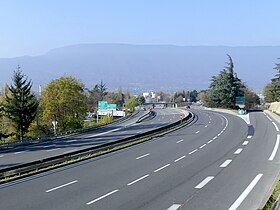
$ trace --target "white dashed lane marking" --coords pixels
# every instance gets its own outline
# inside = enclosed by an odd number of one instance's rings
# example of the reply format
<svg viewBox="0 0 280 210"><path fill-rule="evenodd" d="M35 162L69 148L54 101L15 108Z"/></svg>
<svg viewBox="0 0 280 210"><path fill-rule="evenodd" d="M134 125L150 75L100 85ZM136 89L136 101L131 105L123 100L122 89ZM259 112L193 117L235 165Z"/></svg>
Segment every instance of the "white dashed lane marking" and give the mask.
<svg viewBox="0 0 280 210"><path fill-rule="evenodd" d="M149 175L148 173L147 175L145 175L127 184L129 186L134 184L150 176Z"/></svg>
<svg viewBox="0 0 280 210"><path fill-rule="evenodd" d="M117 188L116 190L114 190L98 198L94 199L94 200L87 203L85 204L90 205L98 201L111 195L119 191Z"/></svg>
<svg viewBox="0 0 280 210"><path fill-rule="evenodd" d="M226 167L230 164L232 160L227 160L222 164L220 166L221 168L225 168Z"/></svg>
<svg viewBox="0 0 280 210"><path fill-rule="evenodd" d="M179 143L185 141L183 139L178 141L175 143Z"/></svg>
<svg viewBox="0 0 280 210"><path fill-rule="evenodd" d="M153 171L155 172L155 173L160 171L169 166L171 165L169 164L167 164Z"/></svg>
<svg viewBox="0 0 280 210"><path fill-rule="evenodd" d="M240 154L243 149L241 148L237 149L234 153L235 154Z"/></svg>
<svg viewBox="0 0 280 210"><path fill-rule="evenodd" d="M136 158L136 160L138 160L142 158L146 157L150 155L150 153L146 153L148 154L145 154Z"/></svg>
<svg viewBox="0 0 280 210"><path fill-rule="evenodd" d="M196 148L195 150L194 150L187 154L189 154L190 155L198 151Z"/></svg>
<svg viewBox="0 0 280 210"><path fill-rule="evenodd" d="M174 162L177 162L185 158L186 156L185 155L175 160Z"/></svg>
<svg viewBox="0 0 280 210"><path fill-rule="evenodd" d="M248 144L250 142L248 141L244 141L242 145L244 146Z"/></svg>
<svg viewBox="0 0 280 210"><path fill-rule="evenodd" d="M201 183L194 187L197 189L201 189L202 188L207 184L213 179L214 179L214 176L209 176L205 178Z"/></svg>
<svg viewBox="0 0 280 210"><path fill-rule="evenodd" d="M48 193L53 191L67 186L78 182L78 180L77 180L70 182L59 186L57 187L52 188L52 189L47 190L44 192Z"/></svg>

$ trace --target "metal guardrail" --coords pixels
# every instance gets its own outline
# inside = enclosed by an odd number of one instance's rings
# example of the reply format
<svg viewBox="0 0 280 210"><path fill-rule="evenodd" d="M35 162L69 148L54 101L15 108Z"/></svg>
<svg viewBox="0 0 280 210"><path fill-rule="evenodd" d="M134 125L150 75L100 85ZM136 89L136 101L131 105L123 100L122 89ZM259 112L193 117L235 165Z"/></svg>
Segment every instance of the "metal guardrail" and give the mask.
<svg viewBox="0 0 280 210"><path fill-rule="evenodd" d="M29 173L36 170L39 174L39 170L47 167L52 166L63 163L67 161L74 160L86 155L92 155L102 151L108 150L137 140L150 137L160 133L162 133L175 127L183 123L188 124L194 119L194 115L190 112L185 118L181 120L162 127L129 137L112 142L107 143L100 145L95 146L72 152L52 157L26 163L14 166L8 168L0 169L0 184L8 181L4 179L7 179L13 177L23 178ZM20 175L25 174L22 176Z"/></svg>
<svg viewBox="0 0 280 210"><path fill-rule="evenodd" d="M155 111L151 111L150 113L150 111L144 115L137 120L136 123L138 123L143 122L143 121L148 119L152 117L155 117L156 116L156 112Z"/></svg>
<svg viewBox="0 0 280 210"><path fill-rule="evenodd" d="M20 146L24 146L32 144L41 143L67 137L70 135L76 135L89 132L92 131L108 127L108 126L116 124L122 122L124 122L130 119L139 113L139 110L131 115L130 116L118 119L110 123L103 125L99 125L92 127L80 129L71 130L66 132L62 132L55 135L52 135L34 138L27 140L23 140L22 142L8 143L4 143L0 144L0 151L3 150L14 148Z"/></svg>

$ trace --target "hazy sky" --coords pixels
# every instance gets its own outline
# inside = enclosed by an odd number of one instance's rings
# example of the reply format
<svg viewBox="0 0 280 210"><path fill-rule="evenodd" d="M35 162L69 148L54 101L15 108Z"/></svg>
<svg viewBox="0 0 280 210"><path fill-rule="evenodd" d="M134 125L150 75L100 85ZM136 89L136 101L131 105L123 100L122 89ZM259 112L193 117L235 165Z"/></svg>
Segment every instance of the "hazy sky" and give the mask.
<svg viewBox="0 0 280 210"><path fill-rule="evenodd" d="M280 0L236 0L232 1L220 0L97 0L0 0L0 57L10 57L26 55L40 55L51 49L67 45L83 43L116 43L194 45L216 45L241 46L280 45L280 29L279 25L280 15Z"/></svg>

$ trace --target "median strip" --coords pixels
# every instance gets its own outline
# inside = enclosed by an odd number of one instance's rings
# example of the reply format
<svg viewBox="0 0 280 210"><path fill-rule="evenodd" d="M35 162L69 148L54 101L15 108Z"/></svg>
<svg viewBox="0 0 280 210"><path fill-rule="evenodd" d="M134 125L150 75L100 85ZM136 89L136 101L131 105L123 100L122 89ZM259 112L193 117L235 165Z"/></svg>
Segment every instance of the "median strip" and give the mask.
<svg viewBox="0 0 280 210"><path fill-rule="evenodd" d="M8 168L0 169L0 183L4 183L37 174L61 167L82 161L106 154L129 147L135 145L160 137L168 133L172 132L185 126L189 123L193 121L194 117L193 113L189 113L189 114L184 120L183 118L183 123L179 121L161 127L154 130L147 131L137 135L131 136L118 140L102 144L103 145L93 145L89 147L65 154L54 155L54 156L43 159L21 164L14 166ZM54 151L60 148L53 148L55 149L44 150L48 152Z"/></svg>

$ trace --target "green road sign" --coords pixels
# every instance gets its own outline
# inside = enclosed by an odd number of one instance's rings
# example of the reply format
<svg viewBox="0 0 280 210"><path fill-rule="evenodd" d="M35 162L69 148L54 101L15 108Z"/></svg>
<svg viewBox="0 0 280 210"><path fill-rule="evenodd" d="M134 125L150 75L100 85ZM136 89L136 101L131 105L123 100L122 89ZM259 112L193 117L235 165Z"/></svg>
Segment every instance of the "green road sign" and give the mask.
<svg viewBox="0 0 280 210"><path fill-rule="evenodd" d="M236 106L240 106L238 107L243 108L245 107L245 96L237 96L236 99Z"/></svg>
<svg viewBox="0 0 280 210"><path fill-rule="evenodd" d="M236 104L240 105L244 105L245 103L245 96L239 96L237 97L236 98Z"/></svg>
<svg viewBox="0 0 280 210"><path fill-rule="evenodd" d="M116 104L108 104L108 108L106 109L111 110L116 110L116 106L117 108Z"/></svg>
<svg viewBox="0 0 280 210"><path fill-rule="evenodd" d="M108 102L106 101L98 101L98 109L101 110L116 110L116 106L117 108L116 104L108 104Z"/></svg>
<svg viewBox="0 0 280 210"><path fill-rule="evenodd" d="M108 102L106 101L98 101L98 109L101 110L107 110L108 108Z"/></svg>

